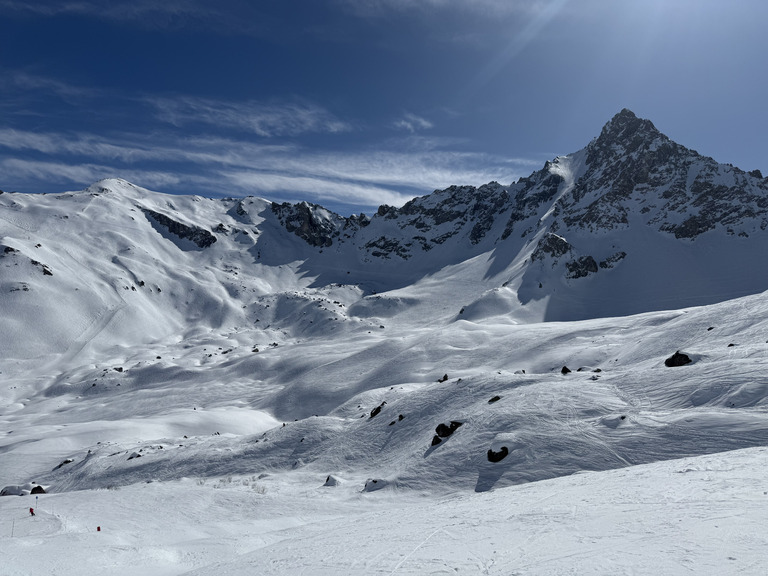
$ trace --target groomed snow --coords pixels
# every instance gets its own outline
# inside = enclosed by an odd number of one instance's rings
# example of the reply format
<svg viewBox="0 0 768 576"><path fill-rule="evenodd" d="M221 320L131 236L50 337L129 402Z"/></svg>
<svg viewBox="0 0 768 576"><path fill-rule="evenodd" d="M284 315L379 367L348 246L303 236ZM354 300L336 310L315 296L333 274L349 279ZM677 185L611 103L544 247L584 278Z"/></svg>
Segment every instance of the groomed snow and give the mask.
<svg viewBox="0 0 768 576"><path fill-rule="evenodd" d="M387 490L361 494L354 482L323 488L323 478L302 474L288 480L280 477L228 477L133 485L116 490L90 490L40 496L35 518L25 510L33 497L0 498L0 535L3 552L3 573L12 576L32 574L82 575L87 574L167 576L184 574L196 576L270 574L380 574L384 575L469 574L527 575L604 574L676 575L681 574L764 574L767 537L764 527L768 504L765 470L768 465L768 449L756 448L707 456L681 459L597 473L586 473L478 494L411 493Z"/></svg>

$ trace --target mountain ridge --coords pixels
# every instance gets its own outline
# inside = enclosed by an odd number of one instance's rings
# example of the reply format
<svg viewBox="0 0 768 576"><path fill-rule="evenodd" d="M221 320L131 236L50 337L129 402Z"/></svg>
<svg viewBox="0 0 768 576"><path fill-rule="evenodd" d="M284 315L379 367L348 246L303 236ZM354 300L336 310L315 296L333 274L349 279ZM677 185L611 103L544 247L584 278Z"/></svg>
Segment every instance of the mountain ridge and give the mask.
<svg viewBox="0 0 768 576"><path fill-rule="evenodd" d="M84 268L68 256L67 242L94 244L83 272L95 284L113 282L97 270L136 280L114 251L143 252L140 267L154 261L161 276L173 279L176 265L207 267L214 281L197 297L231 311L253 303L229 295L249 291L262 296L271 292L265 277L286 277L287 268L294 271L289 286L318 289L336 284L358 285L363 298L416 284L438 273L449 279L452 269L474 268L475 289L451 294L456 311L489 294L497 300L501 289L506 303L498 312L522 320L572 320L705 304L768 289L768 273L752 265L765 246L768 223L768 180L710 159L671 141L649 122L624 109L613 117L584 149L545 163L544 167L510 185L454 186L411 200L399 208L383 205L371 216L341 216L313 203L275 203L252 197L216 200L153 193L122 180L104 180L81 192L42 196L7 193L0 200L0 241L42 263L58 283L57 267ZM25 245L18 237L41 228L43 220L57 235ZM174 303L174 316L196 317L187 298ZM22 277L9 281L6 290L25 285L30 296L29 282ZM35 244L44 244L45 259L32 256ZM85 214L92 220L79 228L70 224ZM237 263L238 273L220 266L226 259ZM240 312L231 312L244 324L250 321ZM192 259L178 259L178 249ZM235 275L242 286L232 288Z"/></svg>
<svg viewBox="0 0 768 576"><path fill-rule="evenodd" d="M0 315L6 337L0 340L0 373L8 385L0 400L2 470L13 471L6 483L42 482L62 491L231 474L271 473L305 478L338 473L368 491L387 486L419 490L482 490L569 474L766 444L764 364L768 271L757 265L765 250L763 181L676 145L626 110L581 151L555 159L513 185L455 186L369 216L343 217L311 203L277 204L255 197L219 199L160 194L118 179L103 180L80 192L51 195L3 194L0 198ZM715 195L707 213L732 216L731 223L699 224L689 238L674 232ZM668 369L664 361L679 349L691 363Z"/></svg>

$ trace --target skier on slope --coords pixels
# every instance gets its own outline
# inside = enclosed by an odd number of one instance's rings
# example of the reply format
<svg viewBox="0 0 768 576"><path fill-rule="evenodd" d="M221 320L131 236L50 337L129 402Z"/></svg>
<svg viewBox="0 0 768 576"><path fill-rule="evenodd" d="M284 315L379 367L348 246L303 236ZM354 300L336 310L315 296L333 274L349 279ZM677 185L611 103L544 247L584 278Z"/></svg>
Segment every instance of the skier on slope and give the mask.
<svg viewBox="0 0 768 576"><path fill-rule="evenodd" d="M34 509L35 508L30 507L29 510L29 512L31 516L35 516Z"/></svg>

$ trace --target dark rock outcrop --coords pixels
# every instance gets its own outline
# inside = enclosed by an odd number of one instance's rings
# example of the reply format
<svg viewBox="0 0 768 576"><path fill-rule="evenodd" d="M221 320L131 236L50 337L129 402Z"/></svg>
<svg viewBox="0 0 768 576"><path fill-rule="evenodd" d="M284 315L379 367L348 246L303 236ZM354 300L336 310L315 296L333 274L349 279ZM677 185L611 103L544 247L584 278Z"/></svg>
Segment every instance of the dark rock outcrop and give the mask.
<svg viewBox="0 0 768 576"><path fill-rule="evenodd" d="M378 415L386 404L386 401L383 401L380 405L374 408L371 412L369 418L371 419Z"/></svg>
<svg viewBox="0 0 768 576"><path fill-rule="evenodd" d="M600 260L599 267L603 269L608 269L612 268L619 262L624 259L628 255L623 251L615 253L601 261Z"/></svg>
<svg viewBox="0 0 768 576"><path fill-rule="evenodd" d="M687 355L677 351L670 357L665 360L665 366L670 367L677 367L686 365L692 362L691 358Z"/></svg>
<svg viewBox="0 0 768 576"><path fill-rule="evenodd" d="M216 237L209 231L199 227L183 224L165 215L155 211L139 206L142 211L148 218L166 229L172 234L179 238L191 241L200 248L205 248L210 246L217 241Z"/></svg>
<svg viewBox="0 0 768 576"><path fill-rule="evenodd" d="M564 238L553 233L547 233L538 243L536 248L531 256L531 261L542 260L548 256L555 259L560 257L570 252L573 248Z"/></svg>
<svg viewBox="0 0 768 576"><path fill-rule="evenodd" d="M448 425L441 423L437 426L435 430L437 435L441 438L447 438L451 436L455 431L457 429L463 425L463 422L455 421L451 421Z"/></svg>
<svg viewBox="0 0 768 576"><path fill-rule="evenodd" d="M338 223L332 218L322 216L335 216L340 219L340 217L330 213L319 205L303 202L292 204L287 202L280 204L272 203L271 209L288 231L303 239L312 246L319 247L331 247L334 239L340 235Z"/></svg>
<svg viewBox="0 0 768 576"><path fill-rule="evenodd" d="M575 279L585 277L598 271L598 267L597 263L592 256L584 256L566 263L566 267L568 271L566 275L567 278Z"/></svg>
<svg viewBox="0 0 768 576"><path fill-rule="evenodd" d="M509 450L506 446L502 446L499 451L494 451L490 448L487 453L487 458L489 462L495 463L499 462L505 458L509 454Z"/></svg>
<svg viewBox="0 0 768 576"><path fill-rule="evenodd" d="M53 469L53 471L57 470L61 468L65 465L74 462L74 460L69 458L67 458L61 462L56 466Z"/></svg>

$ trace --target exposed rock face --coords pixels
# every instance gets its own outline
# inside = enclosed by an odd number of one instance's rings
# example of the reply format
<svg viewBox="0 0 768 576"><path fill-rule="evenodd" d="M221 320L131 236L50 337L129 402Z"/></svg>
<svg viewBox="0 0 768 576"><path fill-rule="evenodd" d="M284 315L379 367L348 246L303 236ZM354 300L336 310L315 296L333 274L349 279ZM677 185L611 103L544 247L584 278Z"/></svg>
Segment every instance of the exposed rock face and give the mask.
<svg viewBox="0 0 768 576"><path fill-rule="evenodd" d="M599 263L599 267L603 269L613 268L622 260L627 256L626 252L621 251L611 255Z"/></svg>
<svg viewBox="0 0 768 576"><path fill-rule="evenodd" d="M319 247L328 247L332 245L334 239L340 235L340 228L338 220L343 220L337 215L333 214L317 205L304 202L292 205L288 202L280 204L272 203L272 209L286 229L303 239L312 246Z"/></svg>
<svg viewBox="0 0 768 576"><path fill-rule="evenodd" d="M514 202L505 229L502 235L502 239L508 238L513 232L518 224L542 212L542 207L548 207L555 199L558 192L564 183L564 179L562 175L553 170L554 164L548 161L542 170L535 172L528 177L520 179L517 183L509 188L515 191ZM522 236L527 236L534 229L530 228L522 232Z"/></svg>
<svg viewBox="0 0 768 576"><path fill-rule="evenodd" d="M628 216L634 206L639 206L647 224L658 230L672 234L677 238L692 239L719 226L733 227L735 233L768 226L768 185L754 172L748 174L732 166L720 164L674 142L658 131L650 121L637 118L631 111L624 109L604 127L599 137L587 147L587 168L569 197L563 199L563 220L567 225L586 228L592 231L621 228L629 225Z"/></svg>
<svg viewBox="0 0 768 576"><path fill-rule="evenodd" d="M562 237L552 233L547 233L538 243L531 257L532 260L543 260L546 256L556 259L570 252L573 247Z"/></svg>
<svg viewBox="0 0 768 576"><path fill-rule="evenodd" d="M382 236L365 244L365 248L372 256L389 259L391 255L396 255L405 260L411 256L409 248L404 246L396 239Z"/></svg>
<svg viewBox="0 0 768 576"><path fill-rule="evenodd" d="M585 277L598 271L598 267L597 263L592 256L584 256L566 263L567 272L566 277L574 279Z"/></svg>
<svg viewBox="0 0 768 576"><path fill-rule="evenodd" d="M143 213L149 218L165 228L171 233L179 238L188 240L192 242L200 248L205 248L210 246L217 241L216 237L209 231L199 227L186 225L179 222L165 215L147 208L139 206Z"/></svg>
<svg viewBox="0 0 768 576"><path fill-rule="evenodd" d="M575 282L592 274L606 274L629 254L615 235L608 250L585 252L577 239L589 236L596 238L628 230L631 223L687 242L718 228L732 235L744 236L768 229L768 182L759 171L744 172L732 166L720 164L670 140L651 123L624 109L604 126L599 136L579 152L547 162L542 169L507 186L494 182L479 186L454 186L411 200L400 208L382 205L372 219L357 217L344 218L309 203L272 205L282 224L312 246L327 247L335 242L352 244L365 256L387 260L407 260L441 248L483 252L510 242L521 249L534 236L542 237L532 254L532 262L572 255L561 271L564 278Z"/></svg>

